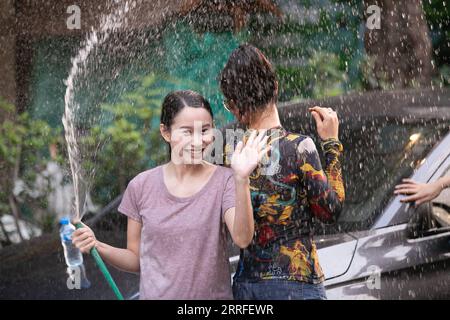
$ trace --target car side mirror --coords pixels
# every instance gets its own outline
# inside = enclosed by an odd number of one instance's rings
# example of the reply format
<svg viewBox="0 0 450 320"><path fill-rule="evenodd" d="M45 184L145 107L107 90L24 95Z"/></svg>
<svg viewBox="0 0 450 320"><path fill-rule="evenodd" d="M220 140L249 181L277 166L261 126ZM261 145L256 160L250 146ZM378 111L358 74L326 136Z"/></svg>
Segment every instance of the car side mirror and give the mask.
<svg viewBox="0 0 450 320"><path fill-rule="evenodd" d="M431 229L432 223L432 207L430 202L425 202L418 206L419 207L410 206L411 213L410 218L408 224L408 234L410 238L417 238L423 235L427 230Z"/></svg>

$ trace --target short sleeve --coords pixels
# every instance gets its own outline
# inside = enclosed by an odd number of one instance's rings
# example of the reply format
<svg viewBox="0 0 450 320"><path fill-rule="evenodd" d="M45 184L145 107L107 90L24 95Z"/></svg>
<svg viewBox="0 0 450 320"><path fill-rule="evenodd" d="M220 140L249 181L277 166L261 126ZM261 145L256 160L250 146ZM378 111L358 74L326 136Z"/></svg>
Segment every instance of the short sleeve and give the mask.
<svg viewBox="0 0 450 320"><path fill-rule="evenodd" d="M129 183L124 193L123 197L119 206L117 210L132 219L136 221L141 223L142 219L139 212L138 200L139 198L137 194L138 190L139 190L136 185L136 179L132 179Z"/></svg>
<svg viewBox="0 0 450 320"><path fill-rule="evenodd" d="M235 201L236 192L235 189L235 182L232 174L229 174L226 178L226 179L223 196L222 199L222 219L224 219L224 215L227 210L236 206Z"/></svg>

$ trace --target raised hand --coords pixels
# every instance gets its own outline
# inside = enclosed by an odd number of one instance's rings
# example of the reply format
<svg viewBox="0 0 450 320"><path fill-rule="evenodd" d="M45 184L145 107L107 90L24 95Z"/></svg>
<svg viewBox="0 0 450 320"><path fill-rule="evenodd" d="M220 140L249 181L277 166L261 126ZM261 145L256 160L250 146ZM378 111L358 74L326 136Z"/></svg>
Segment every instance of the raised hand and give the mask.
<svg viewBox="0 0 450 320"><path fill-rule="evenodd" d="M236 177L244 179L248 178L253 171L257 166L263 156L270 150L271 146L266 146L269 136L266 135L267 130L262 130L258 135L256 130L251 133L249 138L245 144L241 140L238 144L232 156L231 163L231 167L233 170Z"/></svg>
<svg viewBox="0 0 450 320"><path fill-rule="evenodd" d="M326 140L331 138L338 139L338 135L339 121L336 113L333 109L329 108L324 108L316 106L309 109L316 123L317 129L318 134L322 140Z"/></svg>

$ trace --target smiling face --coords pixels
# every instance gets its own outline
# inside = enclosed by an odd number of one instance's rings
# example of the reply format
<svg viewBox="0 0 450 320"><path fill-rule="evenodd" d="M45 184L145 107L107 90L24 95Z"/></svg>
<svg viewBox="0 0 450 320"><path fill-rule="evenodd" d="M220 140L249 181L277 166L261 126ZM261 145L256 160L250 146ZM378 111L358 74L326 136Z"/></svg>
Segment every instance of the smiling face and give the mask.
<svg viewBox="0 0 450 320"><path fill-rule="evenodd" d="M199 164L203 159L203 153L207 146L213 142L213 120L210 113L205 108L193 107L187 106L180 110L174 118L169 129L165 125L161 124L161 133L163 137L170 145L172 151L170 160L178 164Z"/></svg>

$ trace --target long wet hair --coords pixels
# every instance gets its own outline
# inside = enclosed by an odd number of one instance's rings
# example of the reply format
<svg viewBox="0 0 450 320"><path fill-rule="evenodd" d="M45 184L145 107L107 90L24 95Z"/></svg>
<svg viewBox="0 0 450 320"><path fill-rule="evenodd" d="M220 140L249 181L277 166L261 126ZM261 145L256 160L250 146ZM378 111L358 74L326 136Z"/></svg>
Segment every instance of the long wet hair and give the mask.
<svg viewBox="0 0 450 320"><path fill-rule="evenodd" d="M248 44L244 44L235 49L231 54L225 66L220 75L220 87L226 99L233 102L241 116L254 114L263 111L269 102L277 102L277 96L278 92L276 74L272 65L265 55L257 48Z"/></svg>

